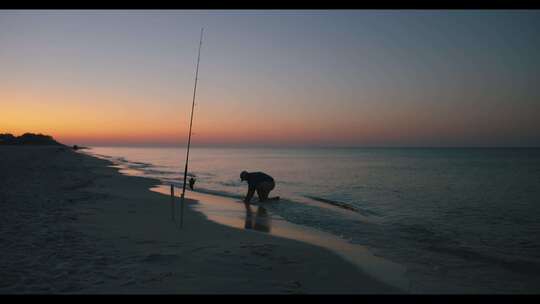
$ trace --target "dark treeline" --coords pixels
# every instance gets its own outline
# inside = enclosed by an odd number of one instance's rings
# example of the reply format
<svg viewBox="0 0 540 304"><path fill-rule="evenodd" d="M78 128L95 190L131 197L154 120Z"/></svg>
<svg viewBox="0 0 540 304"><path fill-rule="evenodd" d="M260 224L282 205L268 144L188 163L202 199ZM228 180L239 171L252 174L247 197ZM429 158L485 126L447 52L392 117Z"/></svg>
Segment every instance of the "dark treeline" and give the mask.
<svg viewBox="0 0 540 304"><path fill-rule="evenodd" d="M63 145L58 142L54 140L52 136L40 134L26 133L20 136L16 137L11 134L8 133L4 134L0 134L0 145Z"/></svg>

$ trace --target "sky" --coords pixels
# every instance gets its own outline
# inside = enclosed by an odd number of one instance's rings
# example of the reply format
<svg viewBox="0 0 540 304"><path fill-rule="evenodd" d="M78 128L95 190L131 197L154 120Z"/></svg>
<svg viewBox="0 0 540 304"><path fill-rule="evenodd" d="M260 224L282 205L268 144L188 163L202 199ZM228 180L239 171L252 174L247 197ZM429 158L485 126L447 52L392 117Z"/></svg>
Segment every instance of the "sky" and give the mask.
<svg viewBox="0 0 540 304"><path fill-rule="evenodd" d="M192 141L192 145L262 146L540 146L540 11L458 11L404 10L222 11L72 11L68 10L16 11L0 11L0 133L21 134L27 132L50 134L62 143L85 145L141 145L146 146L183 145L187 140L200 29L204 28Z"/></svg>

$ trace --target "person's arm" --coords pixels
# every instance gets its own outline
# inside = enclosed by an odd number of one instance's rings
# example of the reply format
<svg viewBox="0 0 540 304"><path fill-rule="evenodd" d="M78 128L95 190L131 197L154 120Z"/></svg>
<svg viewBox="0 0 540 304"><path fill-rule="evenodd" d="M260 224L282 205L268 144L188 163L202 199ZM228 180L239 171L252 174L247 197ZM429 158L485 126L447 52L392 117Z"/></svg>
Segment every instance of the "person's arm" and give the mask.
<svg viewBox="0 0 540 304"><path fill-rule="evenodd" d="M255 190L254 188L249 187L248 190L247 194L244 200L244 203L249 204L254 194Z"/></svg>

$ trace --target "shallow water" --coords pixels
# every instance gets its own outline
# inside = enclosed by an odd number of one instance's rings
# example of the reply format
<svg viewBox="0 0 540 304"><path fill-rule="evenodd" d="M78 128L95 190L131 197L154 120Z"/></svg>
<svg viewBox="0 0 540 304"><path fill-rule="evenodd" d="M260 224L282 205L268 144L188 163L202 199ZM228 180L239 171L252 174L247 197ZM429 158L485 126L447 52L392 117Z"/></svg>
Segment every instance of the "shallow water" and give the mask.
<svg viewBox="0 0 540 304"><path fill-rule="evenodd" d="M421 293L537 293L540 289L540 149L276 149L193 148L191 152L190 175L196 178L195 190L240 199L246 192L246 185L240 182L239 171L265 171L276 179L277 185L272 195L280 195L283 199L267 208L268 212L292 223L313 228L338 236L352 243L365 245L378 255L406 266L411 291ZM181 186L185 148L151 148L95 147L88 152L113 160L127 174L158 178L165 184L171 183Z"/></svg>

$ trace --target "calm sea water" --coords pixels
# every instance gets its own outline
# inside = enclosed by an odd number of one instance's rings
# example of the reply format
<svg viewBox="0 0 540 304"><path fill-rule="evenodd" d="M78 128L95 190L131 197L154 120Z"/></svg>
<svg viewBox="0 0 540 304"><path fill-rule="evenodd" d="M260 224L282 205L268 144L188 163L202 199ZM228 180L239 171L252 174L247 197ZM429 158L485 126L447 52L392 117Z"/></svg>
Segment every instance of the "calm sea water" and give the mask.
<svg viewBox="0 0 540 304"><path fill-rule="evenodd" d="M411 148L367 149L315 149L191 148L189 174L197 178L195 187L197 191L241 198L248 188L240 182L239 175L242 170L267 172L276 179L276 188L271 195L279 195L284 199L266 208L291 222L325 231L355 243L366 245L376 254L407 267L407 275L411 282L410 291L422 293L540 293L540 149L437 148L415 149ZM185 148L94 147L89 152L104 157L129 168L129 174L157 178L166 183L181 185L185 154Z"/></svg>

